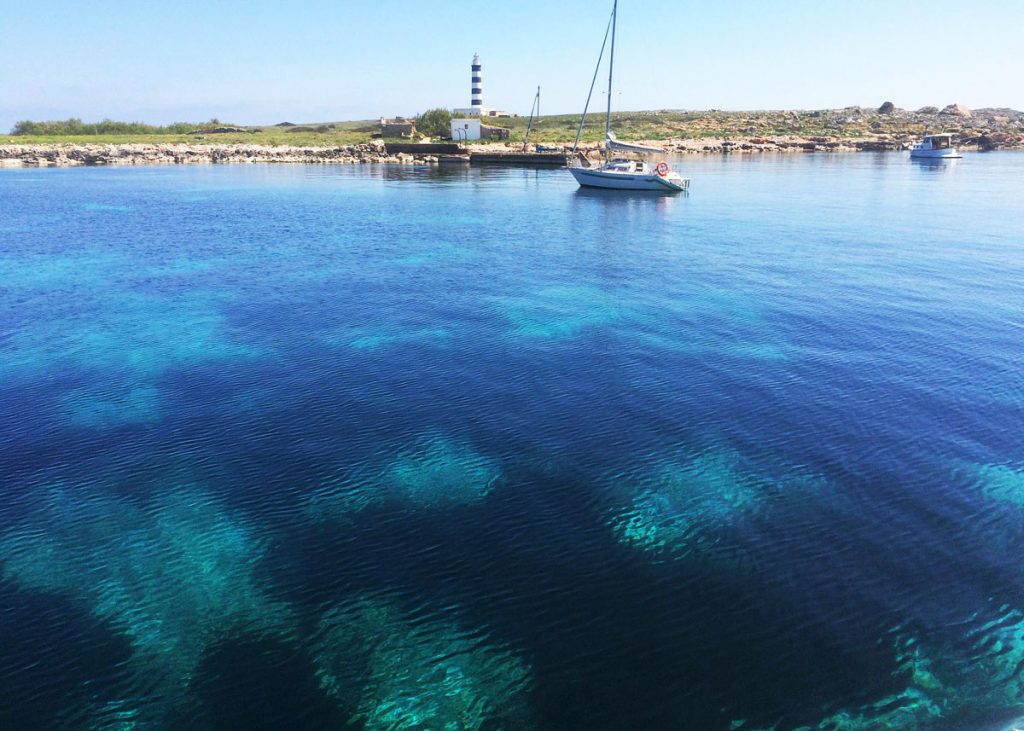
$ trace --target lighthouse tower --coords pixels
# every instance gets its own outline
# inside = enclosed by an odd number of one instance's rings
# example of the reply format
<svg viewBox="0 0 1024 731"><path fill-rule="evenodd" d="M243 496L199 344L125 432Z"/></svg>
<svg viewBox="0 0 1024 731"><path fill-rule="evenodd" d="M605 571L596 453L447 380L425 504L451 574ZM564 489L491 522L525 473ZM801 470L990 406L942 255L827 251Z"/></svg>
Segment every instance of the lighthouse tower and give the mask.
<svg viewBox="0 0 1024 731"><path fill-rule="evenodd" d="M471 105L474 111L478 114L482 113L483 109L482 67L478 54L475 54L472 63L472 68Z"/></svg>
<svg viewBox="0 0 1024 731"><path fill-rule="evenodd" d="M471 106L467 108L455 108L452 113L457 117L462 118L487 117L510 117L509 113L500 111L492 108L484 107L483 92L482 66L479 55L475 54L472 61L471 72Z"/></svg>

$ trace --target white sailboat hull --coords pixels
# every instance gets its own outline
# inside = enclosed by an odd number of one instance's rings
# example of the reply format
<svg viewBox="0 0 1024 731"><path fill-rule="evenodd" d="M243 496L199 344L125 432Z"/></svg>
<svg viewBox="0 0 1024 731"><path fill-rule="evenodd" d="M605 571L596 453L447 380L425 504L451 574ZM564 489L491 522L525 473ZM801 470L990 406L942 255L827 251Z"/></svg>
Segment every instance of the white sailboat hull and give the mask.
<svg viewBox="0 0 1024 731"><path fill-rule="evenodd" d="M665 177L656 174L612 172L599 169L577 168L570 168L570 171L580 185L586 187L623 190L667 192L677 192L688 189L689 180L677 176Z"/></svg>

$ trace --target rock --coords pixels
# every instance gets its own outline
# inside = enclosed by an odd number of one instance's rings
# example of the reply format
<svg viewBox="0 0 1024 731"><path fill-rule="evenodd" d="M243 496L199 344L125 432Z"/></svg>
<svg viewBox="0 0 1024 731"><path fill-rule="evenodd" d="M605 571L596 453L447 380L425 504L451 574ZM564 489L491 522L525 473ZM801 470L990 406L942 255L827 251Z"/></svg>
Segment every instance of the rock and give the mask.
<svg viewBox="0 0 1024 731"><path fill-rule="evenodd" d="M971 111L965 106L956 102L947 106L939 113L943 115L965 118L970 118L972 115Z"/></svg>
<svg viewBox="0 0 1024 731"><path fill-rule="evenodd" d="M895 105L890 101L886 101L878 108L877 113L882 114L889 115L893 113L895 109Z"/></svg>
<svg viewBox="0 0 1024 731"><path fill-rule="evenodd" d="M934 106L926 106L921 108L916 111L917 114L935 114L939 113L939 109Z"/></svg>

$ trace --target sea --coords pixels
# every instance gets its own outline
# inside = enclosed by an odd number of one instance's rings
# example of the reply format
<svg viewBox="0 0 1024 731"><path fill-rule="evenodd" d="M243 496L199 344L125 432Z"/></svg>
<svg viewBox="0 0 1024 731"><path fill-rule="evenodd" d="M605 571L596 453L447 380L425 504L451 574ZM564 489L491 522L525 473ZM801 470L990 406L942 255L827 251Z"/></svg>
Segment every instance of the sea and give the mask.
<svg viewBox="0 0 1024 731"><path fill-rule="evenodd" d="M316 165L0 170L0 729L231 729L832 731L914 729L1005 731L1024 718L1024 154L996 152L925 164L895 153L683 157L671 162L693 181L688 195L580 191L566 170Z"/></svg>

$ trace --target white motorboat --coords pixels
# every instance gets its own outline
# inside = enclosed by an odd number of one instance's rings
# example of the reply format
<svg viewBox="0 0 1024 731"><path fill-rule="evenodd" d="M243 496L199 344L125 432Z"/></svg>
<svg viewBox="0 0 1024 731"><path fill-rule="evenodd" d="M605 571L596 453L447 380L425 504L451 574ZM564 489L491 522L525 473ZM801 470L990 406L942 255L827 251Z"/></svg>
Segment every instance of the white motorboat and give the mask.
<svg viewBox="0 0 1024 731"><path fill-rule="evenodd" d="M914 145L910 151L910 158L929 159L953 159L962 157L952 143L953 134L936 134L925 136L921 142Z"/></svg>
<svg viewBox="0 0 1024 731"><path fill-rule="evenodd" d="M586 187L635 191L680 192L688 189L690 181L672 170L668 163L663 161L652 166L645 162L626 159L612 159L612 152L624 153L648 156L665 152L660 148L636 144L620 142L611 130L611 108L615 42L617 19L617 0L614 0L612 13L590 89L573 148L569 170L579 184ZM581 135L609 33L611 37L605 139L605 164L595 167L578 150Z"/></svg>

